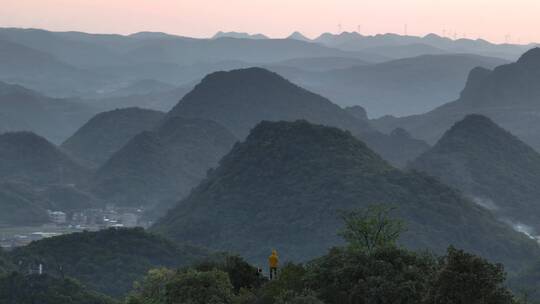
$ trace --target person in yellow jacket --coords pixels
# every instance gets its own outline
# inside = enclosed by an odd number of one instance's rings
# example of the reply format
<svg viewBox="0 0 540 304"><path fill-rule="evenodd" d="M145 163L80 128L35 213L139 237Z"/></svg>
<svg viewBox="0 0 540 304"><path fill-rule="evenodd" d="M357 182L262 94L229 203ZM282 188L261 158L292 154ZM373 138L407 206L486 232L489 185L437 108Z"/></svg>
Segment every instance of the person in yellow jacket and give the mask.
<svg viewBox="0 0 540 304"><path fill-rule="evenodd" d="M268 260L270 272L270 280L271 280L276 277L277 277L277 275L279 264L279 258L276 250L272 250L272 254L269 256Z"/></svg>

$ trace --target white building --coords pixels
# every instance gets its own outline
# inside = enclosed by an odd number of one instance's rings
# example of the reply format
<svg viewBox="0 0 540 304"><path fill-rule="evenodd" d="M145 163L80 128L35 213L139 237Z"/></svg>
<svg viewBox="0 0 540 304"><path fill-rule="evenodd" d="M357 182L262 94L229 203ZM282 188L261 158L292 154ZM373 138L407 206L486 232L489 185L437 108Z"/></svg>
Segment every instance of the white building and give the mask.
<svg viewBox="0 0 540 304"><path fill-rule="evenodd" d="M59 211L50 211L49 214L50 219L53 223L58 224L65 224L66 222L66 213Z"/></svg>

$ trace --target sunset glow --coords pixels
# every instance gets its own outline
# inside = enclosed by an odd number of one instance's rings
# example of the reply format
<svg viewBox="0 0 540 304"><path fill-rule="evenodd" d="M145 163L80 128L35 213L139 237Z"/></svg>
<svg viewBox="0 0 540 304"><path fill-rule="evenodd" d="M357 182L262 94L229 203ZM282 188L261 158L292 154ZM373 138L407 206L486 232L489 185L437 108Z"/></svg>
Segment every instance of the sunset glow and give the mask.
<svg viewBox="0 0 540 304"><path fill-rule="evenodd" d="M163 0L0 0L0 27L41 28L58 31L74 30L96 33L116 33L127 34L140 31L158 31L194 37L209 37L219 30L261 33L277 38L284 37L297 30L312 38L323 32L354 31L360 30L363 34L394 33L414 35L424 35L431 32L450 37L484 38L496 42L528 43L540 41L540 0L379 0L375 1L351 0Z"/></svg>

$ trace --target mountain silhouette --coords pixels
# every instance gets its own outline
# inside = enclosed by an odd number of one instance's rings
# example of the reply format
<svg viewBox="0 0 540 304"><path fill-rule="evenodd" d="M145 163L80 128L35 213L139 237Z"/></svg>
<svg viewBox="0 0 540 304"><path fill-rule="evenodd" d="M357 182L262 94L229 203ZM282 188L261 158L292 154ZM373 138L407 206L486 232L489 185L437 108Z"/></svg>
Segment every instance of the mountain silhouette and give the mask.
<svg viewBox="0 0 540 304"><path fill-rule="evenodd" d="M470 72L467 83L458 100L446 104L424 114L397 118L393 117L384 117L371 123L379 129L385 131L398 127L402 127L411 133L414 137L431 142L437 141L448 128L468 114L480 114L488 117L496 123L536 149L540 149L540 140L537 135L540 131L540 120L536 114L540 109L540 87L537 83L540 83L540 49L536 48L525 53L517 62L499 66L492 70L477 68Z"/></svg>
<svg viewBox="0 0 540 304"><path fill-rule="evenodd" d="M24 182L32 185L41 186L57 184L83 184L89 176L89 170L80 165L65 154L58 148L42 137L30 132L12 132L6 133L0 135L0 181L15 181Z"/></svg>
<svg viewBox="0 0 540 304"><path fill-rule="evenodd" d="M304 71L284 69L279 66L269 66L270 70L277 72L303 87L328 98L339 105L344 106L360 105L366 109L371 117L378 117L384 115L391 115L400 116L424 113L458 97L465 84L468 73L475 67L493 68L499 65L507 63L507 61L497 58L466 54L446 54L442 55L425 55L395 60L374 64L339 65L336 61L336 68L316 71Z"/></svg>
<svg viewBox="0 0 540 304"><path fill-rule="evenodd" d="M0 82L0 117L4 119L0 123L0 132L13 131L30 131L45 137L49 140L55 143L59 143L63 141L85 122L97 112L96 108L65 99L50 98L34 91L18 85L14 85Z"/></svg>
<svg viewBox="0 0 540 304"><path fill-rule="evenodd" d="M402 151L414 156L418 155L427 148L427 144L416 141L409 141L405 138L399 143L389 136L374 130L367 122L358 119L327 99L304 89L288 81L277 74L261 68L251 68L225 72L217 72L207 76L168 113L168 117L180 117L199 118L216 121L228 129L238 138L245 138L251 129L260 122L264 120L275 121L304 119L311 122L340 128L351 132L365 141L377 152L387 159L397 164L404 164L408 159L403 157Z"/></svg>
<svg viewBox="0 0 540 304"><path fill-rule="evenodd" d="M93 117L62 144L62 148L67 151L76 158L83 160L92 167L97 167L103 164L132 138L143 131L153 129L165 115L163 112L156 111L137 108L126 108L100 113Z"/></svg>
<svg viewBox="0 0 540 304"><path fill-rule="evenodd" d="M94 178L92 192L102 199L120 205L143 206L149 209L165 210L173 203L183 197L204 178L208 170L216 166L220 158L228 152L236 141L235 137L227 130L216 122L206 120L172 117L162 123L160 127L153 131L145 131L135 136L109 159L97 172Z"/></svg>

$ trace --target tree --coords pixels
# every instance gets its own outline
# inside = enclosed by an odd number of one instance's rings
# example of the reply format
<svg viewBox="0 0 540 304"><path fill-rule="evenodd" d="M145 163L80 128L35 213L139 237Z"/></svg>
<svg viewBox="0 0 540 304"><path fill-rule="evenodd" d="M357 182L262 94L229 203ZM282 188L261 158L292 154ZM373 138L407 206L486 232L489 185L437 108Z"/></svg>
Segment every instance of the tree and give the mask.
<svg viewBox="0 0 540 304"><path fill-rule="evenodd" d="M435 259L427 254L420 254L396 247L383 247L377 248L370 253L349 248L337 248L330 249L328 254L309 263L306 278L306 286L315 292L320 299L329 304L384 303L418 304L427 294L436 265Z"/></svg>
<svg viewBox="0 0 540 304"><path fill-rule="evenodd" d="M128 296L126 302L129 304L157 304L166 303L166 299L167 293L166 286L170 280L171 281L175 274L176 271L165 268L151 269L141 282L135 282L134 289Z"/></svg>
<svg viewBox="0 0 540 304"><path fill-rule="evenodd" d="M25 275L15 272L7 274L0 275L0 303L5 304L71 304L75 303L80 304L112 304L117 303L112 299L103 295L87 289L83 285L72 279L62 279L53 277L46 274L42 275Z"/></svg>
<svg viewBox="0 0 540 304"><path fill-rule="evenodd" d="M260 287L266 280L257 270L257 269L247 262L242 257L235 255L228 255L228 254L214 261L208 261L198 264L194 269L201 271L207 271L215 269L223 271L227 273L236 293L238 293L242 288L247 289L255 289Z"/></svg>
<svg viewBox="0 0 540 304"><path fill-rule="evenodd" d="M440 265L427 298L426 304L437 304L441 303L448 304L509 304L513 303L513 298L511 292L504 286L505 276L504 267L500 264L492 264L482 258L451 247L447 251L447 256L440 259Z"/></svg>
<svg viewBox="0 0 540 304"><path fill-rule="evenodd" d="M143 281L137 284L134 292L130 294L127 300L127 304L232 304L234 298L233 287L226 272L218 270L200 271L189 269L175 271L166 269L157 269L149 272Z"/></svg>
<svg viewBox="0 0 540 304"><path fill-rule="evenodd" d="M167 285L167 304L228 304L233 302L233 287L227 274L223 271L215 270L204 272L192 270L186 270L178 273Z"/></svg>
<svg viewBox="0 0 540 304"><path fill-rule="evenodd" d="M395 209L390 207L381 205L374 205L364 209L343 212L341 216L344 222L345 226L340 235L348 242L350 247L356 249L370 253L375 249L384 247L395 246L399 237L404 230L404 226L402 222L391 217L390 213Z"/></svg>

